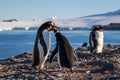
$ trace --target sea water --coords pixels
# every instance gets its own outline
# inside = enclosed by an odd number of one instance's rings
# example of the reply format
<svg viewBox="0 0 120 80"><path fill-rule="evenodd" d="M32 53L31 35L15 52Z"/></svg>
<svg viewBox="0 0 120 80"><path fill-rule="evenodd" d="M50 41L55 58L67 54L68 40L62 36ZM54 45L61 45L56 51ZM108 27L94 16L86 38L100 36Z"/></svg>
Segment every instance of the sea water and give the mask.
<svg viewBox="0 0 120 80"><path fill-rule="evenodd" d="M11 56L15 56L19 54L21 54L25 52L30 52L32 53L33 51L34 43L37 31L28 31L20 30L22 31L15 30L17 31L1 31L0 34L0 59L4 59L9 57ZM73 30L71 31L61 31L61 32L70 42L75 49L76 49L82 46L83 43L85 42L89 43L89 37L90 31L88 30ZM104 31L104 46L108 45L106 44L120 45L120 31ZM52 32L50 32L51 36L51 48L50 50L52 51L54 49L55 45L56 42L54 33Z"/></svg>

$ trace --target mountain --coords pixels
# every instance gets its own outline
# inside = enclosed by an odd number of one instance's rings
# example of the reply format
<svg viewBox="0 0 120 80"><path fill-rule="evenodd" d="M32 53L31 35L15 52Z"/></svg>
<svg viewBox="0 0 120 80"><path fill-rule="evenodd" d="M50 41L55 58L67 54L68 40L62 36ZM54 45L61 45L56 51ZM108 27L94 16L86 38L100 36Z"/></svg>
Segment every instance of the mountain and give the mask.
<svg viewBox="0 0 120 80"><path fill-rule="evenodd" d="M87 17L99 16L109 16L120 15L120 9L118 9L118 10L110 12L99 14L90 15Z"/></svg>
<svg viewBox="0 0 120 80"><path fill-rule="evenodd" d="M120 23L120 9L112 12L109 12L101 14L87 15L89 16L80 17L69 19L60 20L56 20L56 24L57 22L59 26L66 27L78 27L87 28L91 28L92 25L109 25L111 23Z"/></svg>
<svg viewBox="0 0 120 80"><path fill-rule="evenodd" d="M111 23L120 23L120 9L119 9L115 11L114 11L101 14L87 15L89 16L79 17L67 19L60 19L56 17L52 17L45 20L37 20L35 19L31 21L21 21L17 20L19 21L7 22L0 22L0 30L10 30L16 27L20 27L28 29L30 27L38 27L43 23L46 21L51 20L53 20L57 26L61 27L65 27L66 29L66 27L73 28L90 28L94 25L109 25Z"/></svg>

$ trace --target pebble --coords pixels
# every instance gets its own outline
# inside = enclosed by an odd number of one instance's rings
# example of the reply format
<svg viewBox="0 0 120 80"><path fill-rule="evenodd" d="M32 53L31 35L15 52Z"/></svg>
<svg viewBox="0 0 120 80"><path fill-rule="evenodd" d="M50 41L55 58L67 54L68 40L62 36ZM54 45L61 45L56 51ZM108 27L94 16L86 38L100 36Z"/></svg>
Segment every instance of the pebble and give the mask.
<svg viewBox="0 0 120 80"><path fill-rule="evenodd" d="M110 45L110 44L105 47L104 48L103 55L99 57L100 56L94 56L90 55L89 51L84 50L79 48L79 49L76 51L79 58L79 62L77 62L74 66L72 75L70 72L66 73L64 73L56 70L59 70L58 63L57 64L56 60L52 63L50 64L48 59L45 65L47 69L45 72L47 74L44 74L37 69L39 68L35 67L36 68L31 67L32 65L33 60L32 53L28 52L24 52L24 53L14 57L15 56L11 56L10 58L4 60L0 60L0 79L3 80L9 80L7 79L16 80L40 80L38 79L45 80L55 80L50 77L51 76L45 75L48 74L55 77L56 79L63 80L75 80L73 79L82 80L103 80L112 79L116 79L120 77L120 45ZM92 70L94 72L96 70L99 72L95 73L91 73ZM100 70L98 69L102 69L102 73Z"/></svg>

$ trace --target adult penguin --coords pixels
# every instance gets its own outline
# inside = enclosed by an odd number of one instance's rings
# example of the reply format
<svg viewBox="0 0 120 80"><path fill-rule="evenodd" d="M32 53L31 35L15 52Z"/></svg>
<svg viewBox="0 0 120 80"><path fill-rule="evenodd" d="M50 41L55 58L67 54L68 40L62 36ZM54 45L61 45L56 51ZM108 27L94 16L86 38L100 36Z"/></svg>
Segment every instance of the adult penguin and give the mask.
<svg viewBox="0 0 120 80"><path fill-rule="evenodd" d="M60 69L64 68L64 70L66 70L70 69L71 73L72 72L74 71L72 69L74 60L77 59L74 48L72 46L65 36L63 36L60 32L56 31L55 32L56 42L56 46L51 55L50 59L50 63L51 63L55 55L57 54L59 65Z"/></svg>
<svg viewBox="0 0 120 80"><path fill-rule="evenodd" d="M37 32L37 33L34 45L33 57L34 59L32 66L34 67L38 65L39 65L39 69L42 70L44 70L44 64L48 56L50 48L50 45L51 41L50 43L51 37L50 39L49 31L56 30L60 29L55 25L56 24L52 21L48 21L44 23L39 27L39 28Z"/></svg>
<svg viewBox="0 0 120 80"><path fill-rule="evenodd" d="M90 33L89 40L90 48L90 52L93 53L97 54L102 53L103 49L103 38L104 40L103 28L106 26L99 25L95 25L92 27L92 31Z"/></svg>

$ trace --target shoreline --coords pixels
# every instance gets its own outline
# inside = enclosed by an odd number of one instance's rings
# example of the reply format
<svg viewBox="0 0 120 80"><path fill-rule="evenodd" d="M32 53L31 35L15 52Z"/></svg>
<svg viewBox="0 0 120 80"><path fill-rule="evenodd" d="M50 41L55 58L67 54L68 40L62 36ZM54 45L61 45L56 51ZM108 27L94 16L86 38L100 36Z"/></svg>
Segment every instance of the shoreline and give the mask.
<svg viewBox="0 0 120 80"><path fill-rule="evenodd" d="M49 61L49 57L45 64L45 67L48 69L45 71L40 71L39 72L38 67L33 68L32 65L33 60L32 53L26 52L22 54L18 55L14 57L11 57L6 59L0 60L0 79L4 80L9 79L35 79L33 80L42 79L48 80L50 79L52 80L57 79L61 80L65 79L70 80L68 79L77 80L75 79L85 80L89 79L89 80L93 79L94 80L108 80L106 79L113 80L119 80L120 78L120 45L112 45L108 44L110 45L104 46L104 48L103 55L98 55L94 56L90 54L88 50L80 48L76 49L78 58L78 62L75 62L75 64L73 68L73 73L68 72L67 74L61 71L60 70L56 61L57 59L55 58L53 62L53 63L50 64Z"/></svg>

